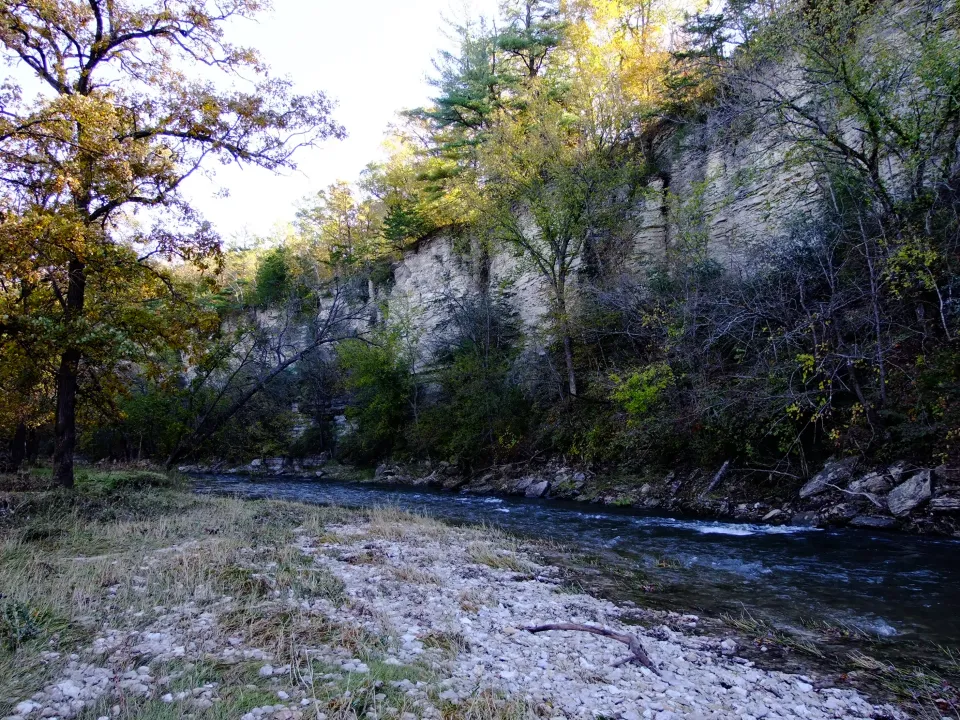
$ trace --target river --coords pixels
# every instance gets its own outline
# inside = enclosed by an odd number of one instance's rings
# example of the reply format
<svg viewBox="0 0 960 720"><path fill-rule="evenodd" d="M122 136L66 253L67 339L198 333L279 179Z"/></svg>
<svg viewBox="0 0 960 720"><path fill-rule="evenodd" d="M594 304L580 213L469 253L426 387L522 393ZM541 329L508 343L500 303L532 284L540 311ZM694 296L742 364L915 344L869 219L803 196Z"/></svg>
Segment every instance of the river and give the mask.
<svg viewBox="0 0 960 720"><path fill-rule="evenodd" d="M520 535L557 541L593 554L615 554L621 560L657 579L656 603L713 614L748 614L797 628L813 622L849 627L875 637L960 646L960 541L848 529L830 530L703 520L561 501L464 495L429 489L377 484L289 478L254 481L240 476L205 475L195 479L198 492L227 493L354 507L391 506L457 522L488 523ZM638 599L647 591L638 586Z"/></svg>

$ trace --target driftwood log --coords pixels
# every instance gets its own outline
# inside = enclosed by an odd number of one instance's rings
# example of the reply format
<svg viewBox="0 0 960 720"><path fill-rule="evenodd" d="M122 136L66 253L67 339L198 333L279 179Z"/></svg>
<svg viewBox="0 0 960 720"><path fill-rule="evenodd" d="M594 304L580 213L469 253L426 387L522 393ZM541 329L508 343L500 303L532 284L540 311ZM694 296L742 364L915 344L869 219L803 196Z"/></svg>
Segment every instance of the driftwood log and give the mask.
<svg viewBox="0 0 960 720"><path fill-rule="evenodd" d="M604 627L572 623L554 623L524 628L532 634L548 631L580 631L614 639L626 645L633 654L616 662L613 666L617 667L626 663L635 662L649 669L659 675L658 669L648 655L640 640L635 636L630 634L617 632Z"/></svg>

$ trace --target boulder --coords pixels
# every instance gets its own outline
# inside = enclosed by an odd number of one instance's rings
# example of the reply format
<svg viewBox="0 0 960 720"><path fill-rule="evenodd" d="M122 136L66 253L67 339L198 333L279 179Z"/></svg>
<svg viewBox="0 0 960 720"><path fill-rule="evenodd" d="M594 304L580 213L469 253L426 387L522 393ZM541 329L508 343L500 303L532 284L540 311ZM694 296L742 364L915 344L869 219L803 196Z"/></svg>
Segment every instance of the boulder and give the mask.
<svg viewBox="0 0 960 720"><path fill-rule="evenodd" d="M932 496L932 471L928 469L921 471L892 490L887 499L888 508L894 516L903 516L908 514L916 508L930 500Z"/></svg>
<svg viewBox="0 0 960 720"><path fill-rule="evenodd" d="M818 517L818 525L827 525L832 526L845 525L853 519L858 513L858 508L856 503L849 502L832 505L821 511Z"/></svg>
<svg viewBox="0 0 960 720"><path fill-rule="evenodd" d="M843 460L827 462L824 468L806 483L799 492L800 497L805 499L832 489L832 486L841 486L848 480L856 463L856 458L848 458Z"/></svg>
<svg viewBox="0 0 960 720"><path fill-rule="evenodd" d="M888 516L864 515L858 515L849 522L849 527L881 529L890 529L896 526L896 520Z"/></svg>
<svg viewBox="0 0 960 720"><path fill-rule="evenodd" d="M859 493L880 494L886 493L890 488L892 484L890 479L886 474L878 472L871 472L851 482L848 487L850 491Z"/></svg>
<svg viewBox="0 0 960 720"><path fill-rule="evenodd" d="M536 480L535 476L526 476L518 479L512 486L510 490L516 494L524 494L526 491Z"/></svg>
<svg viewBox="0 0 960 720"><path fill-rule="evenodd" d="M442 482L442 488L449 490L456 490L467 484L468 479L463 476L455 475L446 478ZM430 476L432 477L436 477L435 473Z"/></svg>
<svg viewBox="0 0 960 720"><path fill-rule="evenodd" d="M960 512L960 498L956 497L941 497L930 500L930 510L935 513L949 513Z"/></svg>
<svg viewBox="0 0 960 720"><path fill-rule="evenodd" d="M765 522L769 522L780 518L783 514L782 510L778 509L774 509L763 516L762 521Z"/></svg>
<svg viewBox="0 0 960 720"><path fill-rule="evenodd" d="M546 494L550 486L549 481L544 480L542 481L530 484L526 489L525 493L526 497L539 498Z"/></svg>
<svg viewBox="0 0 960 720"><path fill-rule="evenodd" d="M793 515L790 521L791 525L806 527L813 527L817 525L818 513L814 511L802 511Z"/></svg>
<svg viewBox="0 0 960 720"><path fill-rule="evenodd" d="M492 484L470 484L462 489L462 492L468 494L485 495L494 493L496 489Z"/></svg>
<svg viewBox="0 0 960 720"><path fill-rule="evenodd" d="M900 461L889 466L887 470L887 474L890 475L894 483L900 483L908 472L908 464L904 461Z"/></svg>

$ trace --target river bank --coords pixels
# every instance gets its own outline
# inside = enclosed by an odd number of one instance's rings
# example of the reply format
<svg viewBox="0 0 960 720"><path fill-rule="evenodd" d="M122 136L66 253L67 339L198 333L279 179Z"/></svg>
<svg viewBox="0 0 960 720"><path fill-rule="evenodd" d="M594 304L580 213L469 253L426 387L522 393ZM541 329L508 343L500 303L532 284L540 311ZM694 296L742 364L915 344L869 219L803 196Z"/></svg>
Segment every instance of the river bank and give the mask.
<svg viewBox="0 0 960 720"><path fill-rule="evenodd" d="M508 497L548 498L651 511L663 511L715 519L824 528L846 527L960 538L960 469L946 465L931 467L904 461L881 467L865 466L855 458L830 461L808 479L760 469L738 469L726 463L717 469L683 468L661 473L651 471L643 475L599 473L554 461L497 466L471 475L446 462L396 464L384 463L371 470L342 465L322 456L297 460L278 457L230 467L217 462L180 467L185 473L247 476L255 478L312 477L357 481L370 481L418 487L431 487L459 493Z"/></svg>
<svg viewBox="0 0 960 720"><path fill-rule="evenodd" d="M901 709L870 702L842 678L764 670L742 657L731 639L698 632L699 618L645 610L638 628L636 612L564 584L562 572L539 558L536 548L488 527L457 527L395 511L350 511L274 501L194 496L152 473L89 482L73 494L43 491L5 493L1 518L4 651L0 657L0 711L12 718L186 717L299 718L445 718L596 717L643 718L716 717L902 718ZM627 653L617 641L580 632L527 633L526 627L551 622L577 622L637 635L660 673L635 664L613 667Z"/></svg>

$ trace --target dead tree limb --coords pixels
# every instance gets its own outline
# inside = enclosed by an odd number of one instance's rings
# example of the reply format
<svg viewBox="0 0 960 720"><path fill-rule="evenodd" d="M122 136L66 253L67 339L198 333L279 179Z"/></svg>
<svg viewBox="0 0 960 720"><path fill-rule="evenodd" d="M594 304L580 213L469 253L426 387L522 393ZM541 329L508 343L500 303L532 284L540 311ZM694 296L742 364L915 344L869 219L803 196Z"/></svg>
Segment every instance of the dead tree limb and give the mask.
<svg viewBox="0 0 960 720"><path fill-rule="evenodd" d="M708 495L718 486L723 479L730 463L727 459L723 464L710 483L702 495Z"/></svg>
<svg viewBox="0 0 960 720"><path fill-rule="evenodd" d="M614 663L614 668L630 662L639 663L659 675L657 667L649 657L640 640L635 636L630 634L617 632L603 627L572 623L557 623L528 627L524 629L533 634L548 631L580 631L611 638L625 644L630 650L632 655Z"/></svg>
<svg viewBox="0 0 960 720"><path fill-rule="evenodd" d="M842 488L834 484L828 483L826 485L844 494L852 496L862 496L869 500L872 504L878 508L883 509L884 505L878 500L876 496L870 493L853 491Z"/></svg>

